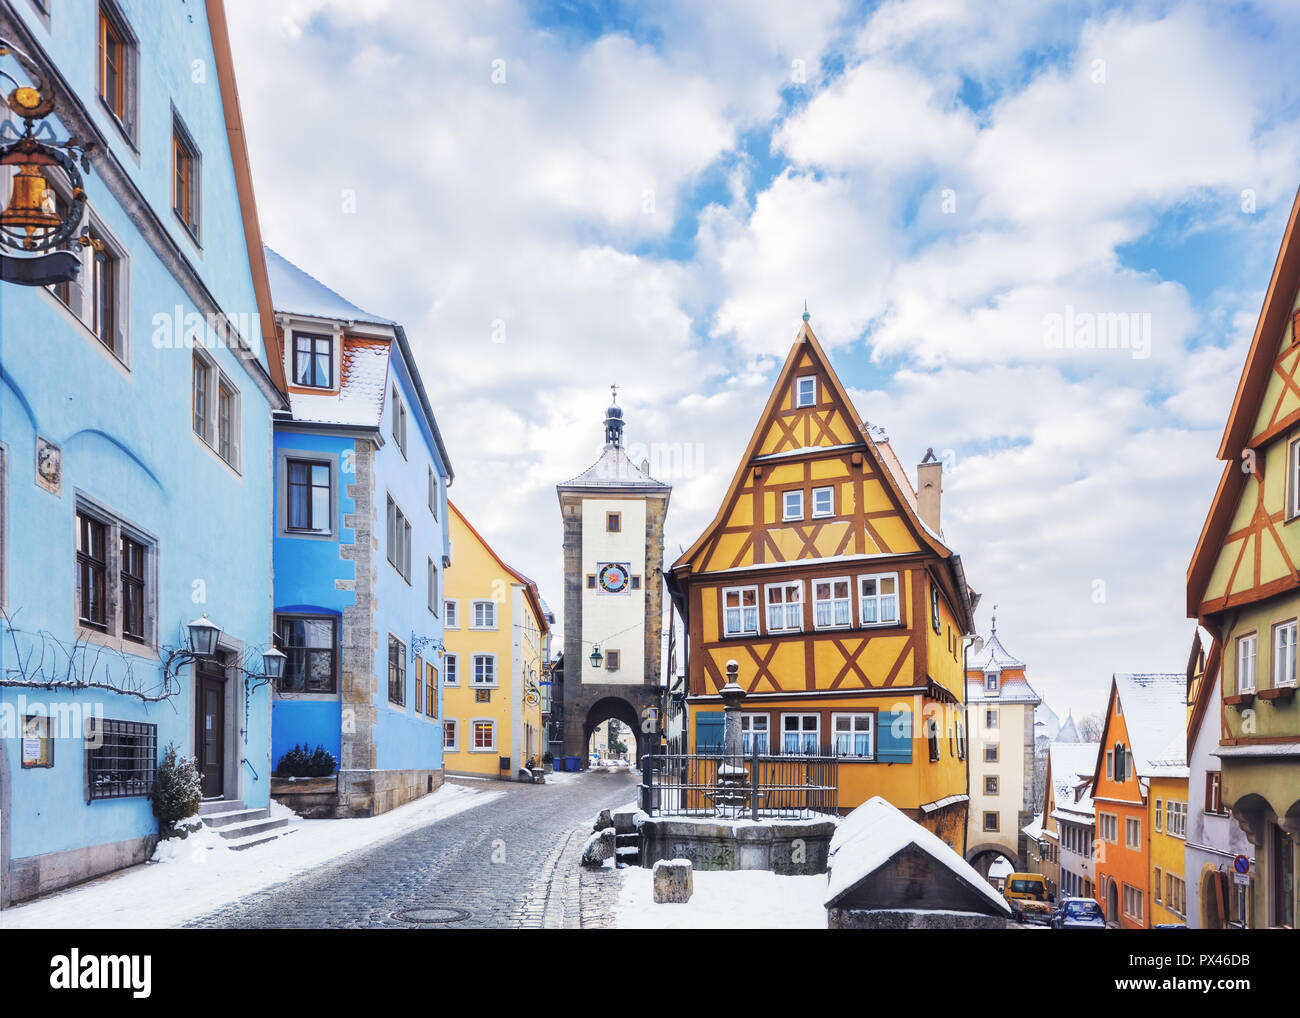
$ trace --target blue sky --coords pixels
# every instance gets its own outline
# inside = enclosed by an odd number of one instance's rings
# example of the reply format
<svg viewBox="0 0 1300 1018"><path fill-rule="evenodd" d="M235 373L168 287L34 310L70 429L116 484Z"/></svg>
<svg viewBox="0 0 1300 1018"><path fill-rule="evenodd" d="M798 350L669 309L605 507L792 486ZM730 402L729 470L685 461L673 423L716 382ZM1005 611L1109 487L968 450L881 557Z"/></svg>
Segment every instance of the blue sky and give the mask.
<svg viewBox="0 0 1300 1018"><path fill-rule="evenodd" d="M943 529L983 598L980 627L999 604L999 634L1059 712L1100 710L1112 671L1181 670L1193 630L1183 615L1183 574L1217 479L1216 447L1300 174L1300 81L1294 69L1300 20L1287 2L1099 4L936 0L674 3L440 3L285 0L270 17L259 2L231 0L229 14L265 236L271 245L361 306L405 323L458 471L452 497L506 557L560 601L560 524L553 486L595 460L609 383L619 382L631 441L670 474L669 551L691 543L713 515L808 302L814 327L866 420L883 426L906 465L932 447L945 458ZM1142 348L1053 350L1045 335L1052 315L1136 315Z"/></svg>

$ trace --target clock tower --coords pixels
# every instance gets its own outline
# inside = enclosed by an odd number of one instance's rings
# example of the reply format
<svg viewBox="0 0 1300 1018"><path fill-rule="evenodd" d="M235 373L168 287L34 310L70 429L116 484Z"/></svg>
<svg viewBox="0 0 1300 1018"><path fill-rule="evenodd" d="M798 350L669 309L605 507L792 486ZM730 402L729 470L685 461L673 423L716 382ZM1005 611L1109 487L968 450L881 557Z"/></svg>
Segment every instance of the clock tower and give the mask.
<svg viewBox="0 0 1300 1018"><path fill-rule="evenodd" d="M564 725L564 753L587 759L589 736L598 725L612 717L626 724L637 739L638 755L645 750L641 716L643 709L659 705L663 600L663 528L672 487L649 476L647 460L636 465L624 448L625 419L615 391L604 421L604 447L598 460L582 473L557 487L563 525L564 584L564 680L555 705Z"/></svg>

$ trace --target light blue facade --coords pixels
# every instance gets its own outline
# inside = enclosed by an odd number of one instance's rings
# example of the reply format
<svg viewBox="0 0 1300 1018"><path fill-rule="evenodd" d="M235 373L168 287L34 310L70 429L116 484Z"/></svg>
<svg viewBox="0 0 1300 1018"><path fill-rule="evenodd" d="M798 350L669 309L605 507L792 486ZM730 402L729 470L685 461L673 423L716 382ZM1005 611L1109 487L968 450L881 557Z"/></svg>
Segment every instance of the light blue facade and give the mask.
<svg viewBox="0 0 1300 1018"><path fill-rule="evenodd" d="M286 350L286 375L297 384L295 350L299 341L323 344L329 363L314 385L290 384L292 415L279 415L275 429L277 510L274 545L276 631L286 638L293 620L334 621L337 644L332 689L315 691L289 681L277 691L273 707L272 757L277 763L292 746L324 747L340 761L337 802L327 815L368 815L386 810L440 785L443 771L441 662L443 572L450 558L446 499L452 471L402 327L356 308L273 252L268 253L273 296ZM290 517L289 471L326 468L330 478L328 526L314 516L308 531ZM410 526L409 576L389 559L388 503L390 497ZM390 638L395 638L406 670L401 694L390 694ZM432 705L424 694L425 662L438 669ZM398 413L405 417L405 450L396 438ZM287 637L281 645L291 656L289 676L298 674Z"/></svg>
<svg viewBox="0 0 1300 1018"><path fill-rule="evenodd" d="M97 96L97 4L57 3L47 20L29 0L0 0L0 33L58 76L57 109L48 121L61 139L71 134L97 143L86 178L90 224L116 258L111 351L83 321L89 288L72 298L77 314L47 290L0 282L0 598L12 621L0 657L6 682L59 680L54 648L74 648L78 670L115 688L77 691L0 685L0 809L4 815L0 902L26 897L147 857L158 828L147 794L90 800L80 716L155 725L157 756L173 741L187 754L195 753L195 677L189 665L176 674L169 697L155 703L116 691L126 685L157 694L168 649L185 645L185 623L204 613L221 629L224 735L219 794L261 807L269 799L270 691L246 678L240 664L256 667L271 637L272 411L286 405L263 358L254 275L244 231L234 160L224 123L223 95L204 5L122 0L113 7L132 35L132 125L122 129ZM207 441L196 434L193 413L194 352L186 336L213 334L199 323L224 317L237 328L247 353L214 342L199 355L212 380L229 391L231 424L224 459L215 423ZM76 542L79 511L105 530L103 631L83 626ZM198 152L199 221L193 234L172 210L172 127L178 118ZM126 638L120 536L142 547L143 640ZM24 766L22 720L53 712L53 766ZM13 59L0 59L0 67L23 82L27 75ZM52 476L38 474L38 442ZM0 176L0 205L8 196L8 179ZM47 663L37 665L43 639ZM93 286L87 269L79 286Z"/></svg>

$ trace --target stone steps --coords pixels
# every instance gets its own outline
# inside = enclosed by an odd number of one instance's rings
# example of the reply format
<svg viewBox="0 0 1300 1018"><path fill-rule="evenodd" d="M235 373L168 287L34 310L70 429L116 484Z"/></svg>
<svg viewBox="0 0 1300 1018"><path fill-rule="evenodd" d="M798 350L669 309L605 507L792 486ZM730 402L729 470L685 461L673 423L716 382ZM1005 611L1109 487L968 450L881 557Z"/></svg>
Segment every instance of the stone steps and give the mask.
<svg viewBox="0 0 1300 1018"><path fill-rule="evenodd" d="M203 823L228 842L231 850L242 850L256 846L294 832L298 828L290 826L288 817L272 818L269 807L250 808L241 800L206 800L200 805L199 816Z"/></svg>

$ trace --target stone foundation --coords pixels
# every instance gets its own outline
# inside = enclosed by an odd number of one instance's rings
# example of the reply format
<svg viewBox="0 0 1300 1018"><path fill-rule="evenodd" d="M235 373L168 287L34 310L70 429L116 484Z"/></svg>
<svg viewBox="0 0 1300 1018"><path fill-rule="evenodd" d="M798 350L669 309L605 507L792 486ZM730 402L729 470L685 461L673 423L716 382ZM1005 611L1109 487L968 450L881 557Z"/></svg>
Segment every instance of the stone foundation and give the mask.
<svg viewBox="0 0 1300 1018"><path fill-rule="evenodd" d="M376 816L437 790L443 784L445 777L444 770L413 769L409 770L351 770L339 772L335 811L331 814L337 818Z"/></svg>
<svg viewBox="0 0 1300 1018"><path fill-rule="evenodd" d="M647 818L641 822L641 865L649 867L661 860L686 859L698 870L769 870L782 875L806 875L826 873L830 842L837 825L831 820L791 821L764 821L679 818Z"/></svg>
<svg viewBox="0 0 1300 1018"><path fill-rule="evenodd" d="M980 930L1005 929L1007 925L1005 918L966 912L951 912L916 910L880 910L829 908L827 912L829 929L871 929L894 930L931 929L976 929Z"/></svg>
<svg viewBox="0 0 1300 1018"><path fill-rule="evenodd" d="M10 863L9 884L11 901L19 902L147 861L153 854L158 838L155 833L143 837L15 859Z"/></svg>
<svg viewBox="0 0 1300 1018"><path fill-rule="evenodd" d="M325 819L334 817L338 803L338 775L326 777L300 778L272 778L270 794L276 801L289 808L301 817L309 819Z"/></svg>

